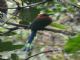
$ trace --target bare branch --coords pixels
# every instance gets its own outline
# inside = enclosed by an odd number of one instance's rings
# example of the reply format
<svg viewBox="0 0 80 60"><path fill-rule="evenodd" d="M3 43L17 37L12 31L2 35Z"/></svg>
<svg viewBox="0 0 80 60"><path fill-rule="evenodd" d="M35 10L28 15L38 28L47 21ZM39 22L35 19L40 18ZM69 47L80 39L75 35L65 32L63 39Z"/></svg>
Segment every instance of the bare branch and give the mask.
<svg viewBox="0 0 80 60"><path fill-rule="evenodd" d="M50 51L46 51L38 53L34 55L30 56L26 59L24 60L29 60L31 58L35 56L37 56L41 54L52 52L54 51L52 50L48 50Z"/></svg>
<svg viewBox="0 0 80 60"><path fill-rule="evenodd" d="M16 27L12 28L6 28L10 30L4 33L15 31L14 30L20 29L20 27L24 28L25 29L30 29L29 25L17 24L9 22L6 22L6 24L12 25ZM46 28L42 29L42 30L55 32L58 33L60 33L68 35L75 35L77 33L74 33L62 30L58 30L51 28ZM0 21L2 23L5 21L1 20Z"/></svg>
<svg viewBox="0 0 80 60"><path fill-rule="evenodd" d="M43 0L43 1L35 3L25 6L20 7L19 5L20 10L22 8L24 8L34 6L36 6L40 4L43 4L50 1L46 0ZM0 7L0 9L17 9L17 7L13 8L9 8L5 7L6 8ZM51 1L52 1L53 0L51 0ZM17 5L18 5L18 4L17 3Z"/></svg>

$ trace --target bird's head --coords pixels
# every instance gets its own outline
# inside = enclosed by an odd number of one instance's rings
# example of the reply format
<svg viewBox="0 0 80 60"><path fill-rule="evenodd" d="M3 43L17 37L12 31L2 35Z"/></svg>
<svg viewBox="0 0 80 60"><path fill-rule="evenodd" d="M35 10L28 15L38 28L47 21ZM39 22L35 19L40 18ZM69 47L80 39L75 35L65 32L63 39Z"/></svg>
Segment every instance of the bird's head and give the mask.
<svg viewBox="0 0 80 60"><path fill-rule="evenodd" d="M39 15L35 18L40 19L42 19L40 20L50 18L51 19L48 14L37 14Z"/></svg>

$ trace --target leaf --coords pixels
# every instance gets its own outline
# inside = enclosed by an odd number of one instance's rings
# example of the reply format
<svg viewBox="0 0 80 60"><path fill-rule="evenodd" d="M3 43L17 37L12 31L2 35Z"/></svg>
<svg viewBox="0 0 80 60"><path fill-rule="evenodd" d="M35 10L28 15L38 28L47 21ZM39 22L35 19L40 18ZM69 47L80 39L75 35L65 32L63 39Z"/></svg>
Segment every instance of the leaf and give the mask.
<svg viewBox="0 0 80 60"><path fill-rule="evenodd" d="M17 34L16 32L12 32L6 33L4 35L4 32L0 32L0 36L11 36Z"/></svg>
<svg viewBox="0 0 80 60"><path fill-rule="evenodd" d="M1 27L0 28L0 32L6 31L6 29Z"/></svg>
<svg viewBox="0 0 80 60"><path fill-rule="evenodd" d="M76 0L69 0L73 3L76 3L78 1Z"/></svg>
<svg viewBox="0 0 80 60"><path fill-rule="evenodd" d="M67 9L68 12L70 12L74 13L75 11L75 9L70 6L68 6Z"/></svg>
<svg viewBox="0 0 80 60"><path fill-rule="evenodd" d="M74 53L80 50L80 34L77 35L69 39L64 48L65 50L65 52L70 53Z"/></svg>
<svg viewBox="0 0 80 60"><path fill-rule="evenodd" d="M54 22L50 25L52 26L59 29L67 29L65 28L69 27L64 25Z"/></svg>
<svg viewBox="0 0 80 60"><path fill-rule="evenodd" d="M12 42L1 42L0 45L0 52L7 51L11 51L16 49L20 49L23 45L13 45Z"/></svg>

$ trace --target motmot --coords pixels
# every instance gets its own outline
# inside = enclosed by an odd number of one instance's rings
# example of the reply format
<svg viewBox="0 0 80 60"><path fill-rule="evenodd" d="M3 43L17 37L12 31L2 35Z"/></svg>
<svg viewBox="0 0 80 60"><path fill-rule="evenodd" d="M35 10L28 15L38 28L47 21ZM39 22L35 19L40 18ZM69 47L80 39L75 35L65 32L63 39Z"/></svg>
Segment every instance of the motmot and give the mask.
<svg viewBox="0 0 80 60"><path fill-rule="evenodd" d="M36 36L37 31L44 29L44 28L50 24L51 24L52 20L51 16L50 18L48 14L44 13L45 14L38 14L38 15L30 25L31 31L31 33L28 39L27 46L32 44L33 41L35 36ZM24 50L26 50L27 48L26 46ZM25 43L25 45L26 45L26 44ZM30 48L30 47L29 46L29 48ZM28 49L28 50L29 50L30 49Z"/></svg>

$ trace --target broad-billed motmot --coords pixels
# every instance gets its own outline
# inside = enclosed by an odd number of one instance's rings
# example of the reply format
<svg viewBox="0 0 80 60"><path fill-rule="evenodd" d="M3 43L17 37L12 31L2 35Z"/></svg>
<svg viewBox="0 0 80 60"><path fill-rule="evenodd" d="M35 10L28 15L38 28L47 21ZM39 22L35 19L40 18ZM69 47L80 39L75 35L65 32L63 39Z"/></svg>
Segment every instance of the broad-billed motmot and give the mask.
<svg viewBox="0 0 80 60"><path fill-rule="evenodd" d="M49 16L48 14L39 14L31 24L30 26L31 30L31 33L28 39L28 41L27 45L31 45L31 44L34 39L34 37L35 37L38 30L42 30L43 29L52 22L52 20ZM26 46L24 50L29 49L31 47L28 48ZM25 45L26 45L26 44L25 43Z"/></svg>

